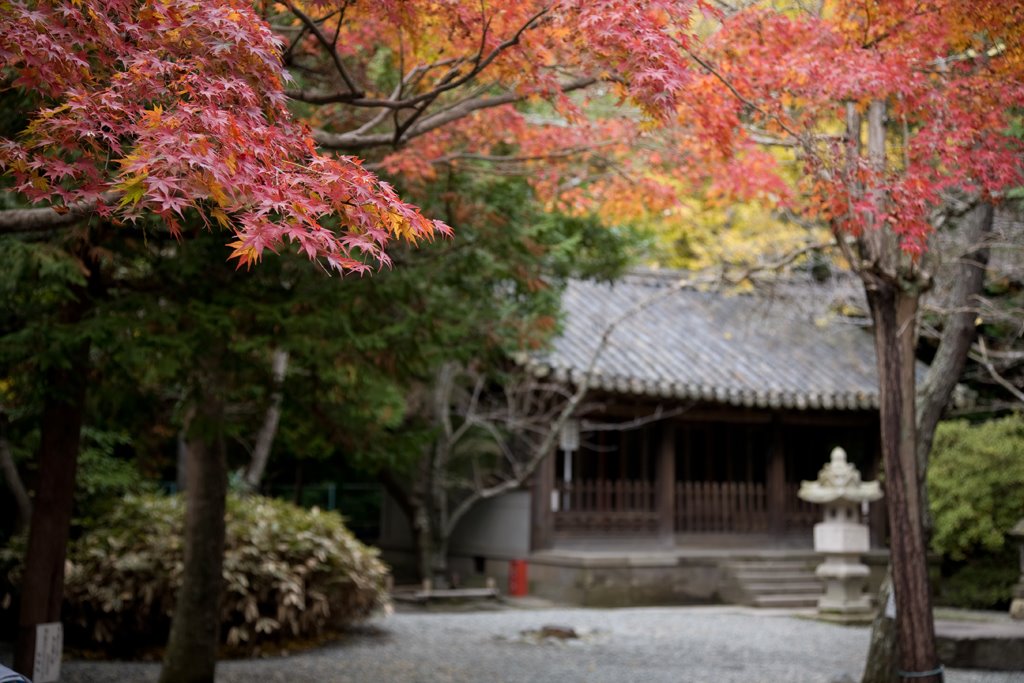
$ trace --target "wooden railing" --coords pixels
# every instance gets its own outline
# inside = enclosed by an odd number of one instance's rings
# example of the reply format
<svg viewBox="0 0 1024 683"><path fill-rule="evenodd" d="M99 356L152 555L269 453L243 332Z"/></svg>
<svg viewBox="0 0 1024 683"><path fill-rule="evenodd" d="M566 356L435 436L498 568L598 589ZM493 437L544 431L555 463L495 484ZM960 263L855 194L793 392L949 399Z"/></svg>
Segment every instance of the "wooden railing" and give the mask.
<svg viewBox="0 0 1024 683"><path fill-rule="evenodd" d="M680 533L711 533L715 532L748 533L766 532L771 528L766 492L764 483L740 482L677 482L675 493L675 530Z"/></svg>
<svg viewBox="0 0 1024 683"><path fill-rule="evenodd" d="M811 528L821 518L820 506L800 500L796 495L798 484L787 483L783 492L780 529L773 529L768 492L764 483L754 482L677 482L675 486L674 525L676 533L769 533L773 531L797 531ZM657 530L658 524L654 482L590 480L556 484L558 504L553 514L555 531L614 533Z"/></svg>
<svg viewBox="0 0 1024 683"><path fill-rule="evenodd" d="M583 531L612 533L635 531L653 531L657 528L654 482L625 480L621 481L591 480L557 484L558 508L553 514L555 531Z"/></svg>
<svg viewBox="0 0 1024 683"><path fill-rule="evenodd" d="M794 483L787 483L784 492L783 523L786 531L792 531L812 528L814 524L822 520L823 510L821 505L816 504L801 500L797 495L800 484Z"/></svg>

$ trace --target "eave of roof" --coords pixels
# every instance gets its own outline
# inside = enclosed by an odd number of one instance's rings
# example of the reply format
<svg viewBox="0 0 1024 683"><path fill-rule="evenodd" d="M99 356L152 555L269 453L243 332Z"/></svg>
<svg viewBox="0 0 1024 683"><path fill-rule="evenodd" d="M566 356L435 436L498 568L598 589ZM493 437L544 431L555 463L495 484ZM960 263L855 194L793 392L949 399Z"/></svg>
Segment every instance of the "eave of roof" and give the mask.
<svg viewBox="0 0 1024 683"><path fill-rule="evenodd" d="M660 294L653 305L640 305L666 287L669 280L645 274L626 277L613 285L571 281L563 297L564 329L548 351L528 357L527 364L534 374L577 385L583 381L609 323L631 309L642 309L621 321L612 329L592 368L588 382L595 389L621 394L712 403L751 408L810 410L875 410L880 406L872 336L860 325L853 325L836 316L826 316L834 289L803 284L783 295L777 291L768 297L746 294L731 295L683 290ZM843 296L849 296L850 287L842 287Z"/></svg>

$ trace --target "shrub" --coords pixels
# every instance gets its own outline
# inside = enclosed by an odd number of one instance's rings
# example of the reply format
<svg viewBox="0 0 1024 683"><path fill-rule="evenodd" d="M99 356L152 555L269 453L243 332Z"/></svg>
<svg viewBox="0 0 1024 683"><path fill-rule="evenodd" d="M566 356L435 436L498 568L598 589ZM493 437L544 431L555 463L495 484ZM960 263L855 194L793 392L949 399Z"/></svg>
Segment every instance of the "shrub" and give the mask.
<svg viewBox="0 0 1024 683"><path fill-rule="evenodd" d="M1015 415L974 425L962 420L942 423L937 429L928 474L929 495L934 524L932 549L943 556L943 577L939 600L948 605L979 608L1002 607L1008 600L1018 570L1014 550L1007 541L1006 534L1024 513L1024 418Z"/></svg>
<svg viewBox="0 0 1024 683"><path fill-rule="evenodd" d="M936 602L944 606L977 609L1004 610L1008 608L1013 589L1019 577L1017 549L1005 548L997 553L978 555L967 562L951 563L944 563L943 571L945 575L938 584L939 590Z"/></svg>
<svg viewBox="0 0 1024 683"><path fill-rule="evenodd" d="M259 497L229 497L224 565L225 592L222 607L222 638L232 651L253 654L268 644L293 639L308 639L344 626L388 605L385 585L389 571L377 557L377 551L361 544L348 532L339 514L304 509L283 502ZM69 564L65 592L65 619L69 643L89 647L98 646L117 656L132 656L165 643L183 567L183 502L180 497L126 496L98 525L69 546Z"/></svg>
<svg viewBox="0 0 1024 683"><path fill-rule="evenodd" d="M1024 418L1016 415L975 425L962 420L941 423L936 432L928 475L929 494L934 521L933 550L956 560L961 560L978 551L997 552L1005 546L1006 534L1024 514Z"/></svg>

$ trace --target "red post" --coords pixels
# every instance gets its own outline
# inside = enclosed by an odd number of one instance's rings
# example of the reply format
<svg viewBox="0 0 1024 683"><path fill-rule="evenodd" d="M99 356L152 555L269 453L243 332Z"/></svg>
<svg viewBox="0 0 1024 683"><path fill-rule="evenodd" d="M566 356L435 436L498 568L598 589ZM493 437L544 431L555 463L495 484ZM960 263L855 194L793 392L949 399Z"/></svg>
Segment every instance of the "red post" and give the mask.
<svg viewBox="0 0 1024 683"><path fill-rule="evenodd" d="M526 596L528 593L527 570L527 564L526 560L509 560L509 579L508 592L509 596L518 597Z"/></svg>

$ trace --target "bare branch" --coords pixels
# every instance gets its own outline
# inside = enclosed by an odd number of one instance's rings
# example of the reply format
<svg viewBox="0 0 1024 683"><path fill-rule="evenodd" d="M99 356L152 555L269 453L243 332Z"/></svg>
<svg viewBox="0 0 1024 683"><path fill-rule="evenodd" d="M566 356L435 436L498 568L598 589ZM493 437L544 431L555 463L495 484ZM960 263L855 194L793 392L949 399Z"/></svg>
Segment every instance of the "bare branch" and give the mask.
<svg viewBox="0 0 1024 683"><path fill-rule="evenodd" d="M316 37L318 41L331 57L336 69L346 85L350 97L357 99L364 97L364 92L357 87L344 65L333 43L323 33L318 23L303 12L290 0L284 0L290 11L296 15L302 22Z"/></svg>
<svg viewBox="0 0 1024 683"><path fill-rule="evenodd" d="M314 137L316 142L326 148L347 151L353 151L375 147L400 144L469 115L475 111L518 102L526 98L523 94L507 93L499 96L474 98L465 100L445 111L432 114L423 118L403 132L401 139L396 141L392 133L360 134L355 132L333 133L322 130L314 130ZM585 88L597 82L597 78L587 77L573 80L560 86L560 90L566 93Z"/></svg>
<svg viewBox="0 0 1024 683"><path fill-rule="evenodd" d="M686 412L686 408L682 407L666 410L659 404L653 413L622 422L603 422L587 420L581 421L580 430L587 432L594 432L613 431L617 432L634 430L655 422L677 416Z"/></svg>
<svg viewBox="0 0 1024 683"><path fill-rule="evenodd" d="M989 358L987 349L983 337L979 336L977 345L978 353L972 353L971 358L981 364L988 372L994 381L1009 392L1019 401L1024 403L1024 393L1017 387L998 372Z"/></svg>

